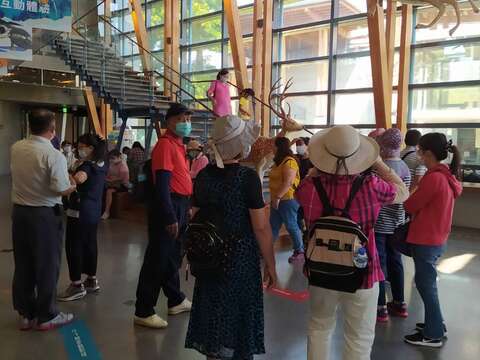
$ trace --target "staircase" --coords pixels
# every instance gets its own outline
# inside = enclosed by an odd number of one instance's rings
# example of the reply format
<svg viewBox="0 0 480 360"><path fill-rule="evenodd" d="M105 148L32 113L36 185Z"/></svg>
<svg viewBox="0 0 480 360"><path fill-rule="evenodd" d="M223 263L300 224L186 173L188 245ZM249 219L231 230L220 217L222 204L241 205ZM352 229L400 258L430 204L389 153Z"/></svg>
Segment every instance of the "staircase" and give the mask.
<svg viewBox="0 0 480 360"><path fill-rule="evenodd" d="M164 109L168 108L168 100L157 88L154 84L141 73L136 72L125 64L122 59L117 57L113 51L101 43L96 43L89 40L68 38L68 39L55 39L53 45L57 52L65 61L93 90L97 95L111 105L113 109L120 113L135 108L153 108Z"/></svg>
<svg viewBox="0 0 480 360"><path fill-rule="evenodd" d="M165 97L156 84L141 72L134 71L131 67L127 66L123 59L116 54L113 49L106 47L103 43L84 39L67 38L58 38L53 41L52 46L62 59L79 75L81 80L91 87L96 95L110 105L120 116L151 118L152 116L165 114L169 106L169 98ZM192 136L203 139L207 139L211 126L211 112L195 109L192 119Z"/></svg>

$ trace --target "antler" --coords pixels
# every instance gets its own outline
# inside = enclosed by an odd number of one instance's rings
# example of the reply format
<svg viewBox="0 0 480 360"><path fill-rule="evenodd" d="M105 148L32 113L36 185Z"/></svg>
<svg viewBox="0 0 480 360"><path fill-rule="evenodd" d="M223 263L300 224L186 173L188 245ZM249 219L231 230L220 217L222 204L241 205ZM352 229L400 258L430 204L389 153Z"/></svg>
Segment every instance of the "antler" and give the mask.
<svg viewBox="0 0 480 360"><path fill-rule="evenodd" d="M275 115L284 120L290 119L291 113L291 108L289 103L287 103L288 108L288 112L286 113L282 105L283 101L288 97L287 92L289 88L293 85L293 81L291 77L285 85L284 89L278 96L278 106L280 111L276 110L276 104L273 103L273 93L278 90L279 90L281 86L280 82L282 81L280 77L274 84L271 89L269 95L269 104L271 108Z"/></svg>

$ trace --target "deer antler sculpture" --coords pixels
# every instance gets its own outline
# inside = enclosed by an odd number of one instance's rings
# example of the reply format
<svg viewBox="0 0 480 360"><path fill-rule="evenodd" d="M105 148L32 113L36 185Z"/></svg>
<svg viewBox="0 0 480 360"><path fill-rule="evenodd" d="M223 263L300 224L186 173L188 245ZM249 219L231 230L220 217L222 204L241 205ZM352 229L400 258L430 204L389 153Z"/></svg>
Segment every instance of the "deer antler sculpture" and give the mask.
<svg viewBox="0 0 480 360"><path fill-rule="evenodd" d="M397 0L403 4L409 4L415 6L425 6L429 5L434 7L438 9L438 13L434 19L428 24L417 24L416 27L418 29L429 28L435 25L441 18L445 13L447 5L451 5L455 10L456 16L457 21L455 26L448 31L451 37L460 25L461 21L461 17L459 5L457 0ZM372 4L369 9L369 15L371 16L375 15L377 9L376 2L372 2ZM480 10L474 2L474 0L468 0L471 5L472 9L474 13L479 13ZM390 1L395 1L393 0L387 0Z"/></svg>
<svg viewBox="0 0 480 360"><path fill-rule="evenodd" d="M273 94L281 88L281 79L278 79L271 88L269 95L269 99L268 103L272 111L280 120L282 130L278 133L276 137L259 137L252 146L250 154L244 161L245 162L253 163L262 181L263 179L265 170L272 166L275 148L275 138L284 136L289 132L299 131L304 129L304 126L291 118L291 107L287 102L288 109L286 112L283 106L284 101L288 97L287 93L288 89L294 84L291 77L286 83L283 90L279 95ZM277 98L277 104L274 103L274 98Z"/></svg>

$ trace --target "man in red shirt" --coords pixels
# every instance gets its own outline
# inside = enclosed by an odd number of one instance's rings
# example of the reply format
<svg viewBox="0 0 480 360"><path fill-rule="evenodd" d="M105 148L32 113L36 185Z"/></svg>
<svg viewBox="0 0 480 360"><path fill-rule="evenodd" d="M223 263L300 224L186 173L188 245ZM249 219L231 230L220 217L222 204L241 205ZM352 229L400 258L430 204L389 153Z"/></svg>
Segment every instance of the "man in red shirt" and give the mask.
<svg viewBox="0 0 480 360"><path fill-rule="evenodd" d="M190 110L181 104L172 104L165 117L166 121L167 131L158 141L152 153L151 166L152 174L152 195L149 200L148 213L148 232L149 240L139 278L134 323L140 325L155 328L164 328L169 324L156 314L154 308L157 302L161 288L168 299L169 315L174 315L190 311L191 303L180 290L179 269L181 265L181 244L179 240L187 224L187 216L189 205L189 199L193 191L192 181L190 176L183 138L191 133Z"/></svg>

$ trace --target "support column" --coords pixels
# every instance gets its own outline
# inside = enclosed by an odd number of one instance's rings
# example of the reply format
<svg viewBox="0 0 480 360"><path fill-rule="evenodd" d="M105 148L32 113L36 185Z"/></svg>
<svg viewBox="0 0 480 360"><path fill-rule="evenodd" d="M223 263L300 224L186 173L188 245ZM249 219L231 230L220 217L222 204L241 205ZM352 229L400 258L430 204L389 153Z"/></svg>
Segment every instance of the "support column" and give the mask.
<svg viewBox="0 0 480 360"><path fill-rule="evenodd" d="M127 125L128 117L124 114L122 114L122 122L117 140L116 149L120 151L123 140L125 130Z"/></svg>
<svg viewBox="0 0 480 360"><path fill-rule="evenodd" d="M256 97L261 98L262 90L262 62L263 46L263 0L255 0L254 4L253 25L253 58L252 81L252 87L255 93ZM262 113L262 108L261 104L256 104L254 109L255 115L255 119L260 121Z"/></svg>
<svg viewBox="0 0 480 360"><path fill-rule="evenodd" d="M86 87L83 89L83 93L89 119L94 128L96 134L105 139L105 135L102 128L97 111L96 105L92 90L90 87Z"/></svg>
<svg viewBox="0 0 480 360"><path fill-rule="evenodd" d="M376 123L376 127L391 128L391 97L392 87L388 80L388 63L384 22L384 17L383 8L378 4L376 0L367 0L368 9L377 8L374 14L368 13L368 19L369 37L371 60L372 75Z"/></svg>
<svg viewBox="0 0 480 360"><path fill-rule="evenodd" d="M394 65L395 47L396 23L396 10L397 4L396 0L387 0L386 23L386 41L387 57L388 75L387 79L389 86L393 88L393 80ZM392 104L393 89L386 94L390 97L389 103Z"/></svg>
<svg viewBox="0 0 480 360"><path fill-rule="evenodd" d="M248 83L248 79L246 61L239 13L236 0L224 0L224 10L227 23L234 67L237 85L241 90L249 86Z"/></svg>
<svg viewBox="0 0 480 360"><path fill-rule="evenodd" d="M105 23L104 26L104 42L107 47L111 46L112 42L112 32L111 28L109 24ZM104 16L110 23L111 19L111 0L105 0L104 5Z"/></svg>
<svg viewBox="0 0 480 360"><path fill-rule="evenodd" d="M412 30L412 21L413 17L412 12L412 5L403 5L402 8L401 42L400 49L400 59L399 80L397 94L397 127L405 134L407 129L408 113L409 85L411 52Z"/></svg>
<svg viewBox="0 0 480 360"><path fill-rule="evenodd" d="M262 79L262 99L264 103L269 103L269 93L271 88L272 74L272 46L273 6L273 0L263 0L263 39L262 62L263 66L262 71L263 78ZM271 112L269 108L263 105L262 110L262 134L265 136L269 136L270 130L270 120Z"/></svg>
<svg viewBox="0 0 480 360"><path fill-rule="evenodd" d="M167 79L172 80L172 73L169 67L172 67L172 48L173 44L172 33L172 2L176 0L164 0L164 64L165 62L164 71L164 78L165 76L164 85L164 95L168 97L172 96L172 90L171 83Z"/></svg>
<svg viewBox="0 0 480 360"><path fill-rule="evenodd" d="M172 69L171 74L171 79L174 84L180 86L180 78L179 74L180 70L180 1L173 0L171 8L171 25L172 29L171 34L171 65ZM180 89L172 84L172 101L177 101L176 92Z"/></svg>
<svg viewBox="0 0 480 360"><path fill-rule="evenodd" d="M139 45L139 52L142 64L143 70L146 75L150 75L152 68L152 64L150 54L142 49L150 51L150 47L149 43L148 36L146 29L145 20L140 0L129 0L132 11L131 14L132 18L137 41Z"/></svg>

